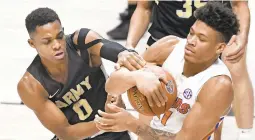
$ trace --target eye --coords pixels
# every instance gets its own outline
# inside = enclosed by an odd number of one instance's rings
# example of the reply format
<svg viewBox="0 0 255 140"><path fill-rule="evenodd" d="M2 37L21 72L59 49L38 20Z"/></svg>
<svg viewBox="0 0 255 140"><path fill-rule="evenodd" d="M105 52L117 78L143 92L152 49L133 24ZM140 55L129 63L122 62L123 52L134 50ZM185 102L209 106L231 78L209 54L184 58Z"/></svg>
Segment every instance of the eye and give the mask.
<svg viewBox="0 0 255 140"><path fill-rule="evenodd" d="M64 35L64 33L60 33L57 37L57 39L63 39Z"/></svg>
<svg viewBox="0 0 255 140"><path fill-rule="evenodd" d="M199 39L201 42L205 42L207 40L203 37L199 37Z"/></svg>
<svg viewBox="0 0 255 140"><path fill-rule="evenodd" d="M48 45L51 43L51 40L47 40L43 42L43 44Z"/></svg>

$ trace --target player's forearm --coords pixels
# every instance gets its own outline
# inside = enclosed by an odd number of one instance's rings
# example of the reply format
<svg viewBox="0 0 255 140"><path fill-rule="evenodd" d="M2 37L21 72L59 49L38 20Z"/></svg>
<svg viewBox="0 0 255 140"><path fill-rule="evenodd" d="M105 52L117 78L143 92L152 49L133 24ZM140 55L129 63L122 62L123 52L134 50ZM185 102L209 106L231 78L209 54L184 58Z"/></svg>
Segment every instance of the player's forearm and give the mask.
<svg viewBox="0 0 255 140"><path fill-rule="evenodd" d="M118 58L119 54L128 49L125 48L125 47L120 44L116 42L110 41L105 39L101 42L103 42L103 44L100 50L100 57L101 57L116 63L118 60Z"/></svg>
<svg viewBox="0 0 255 140"><path fill-rule="evenodd" d="M146 31L150 22L151 12L151 10L145 10L142 8L137 7L131 19L130 24L128 36L127 41L127 46L131 46L136 47L136 46Z"/></svg>
<svg viewBox="0 0 255 140"><path fill-rule="evenodd" d="M86 138L94 135L99 132L99 131L94 122L92 121L88 122L86 122L78 123L74 125L70 125L66 130L65 134L59 137L62 139L65 140L78 140Z"/></svg>
<svg viewBox="0 0 255 140"><path fill-rule="evenodd" d="M248 6L248 2L244 1L233 1L232 4L232 8L234 13L236 14L240 24L240 34L242 38L240 39L244 39L242 40L246 42L248 41L248 37L250 26L250 11Z"/></svg>
<svg viewBox="0 0 255 140"><path fill-rule="evenodd" d="M134 72L131 72L125 68L122 68L117 71L113 72L107 80L106 83L105 88L107 92L108 93L114 95L119 95L125 92L132 87L135 86Z"/></svg>
<svg viewBox="0 0 255 140"><path fill-rule="evenodd" d="M133 121L129 123L128 128L129 126L128 130L134 133L141 138L145 140L175 140L176 134L175 134L168 132L156 129L154 129L147 125L136 119L133 119Z"/></svg>

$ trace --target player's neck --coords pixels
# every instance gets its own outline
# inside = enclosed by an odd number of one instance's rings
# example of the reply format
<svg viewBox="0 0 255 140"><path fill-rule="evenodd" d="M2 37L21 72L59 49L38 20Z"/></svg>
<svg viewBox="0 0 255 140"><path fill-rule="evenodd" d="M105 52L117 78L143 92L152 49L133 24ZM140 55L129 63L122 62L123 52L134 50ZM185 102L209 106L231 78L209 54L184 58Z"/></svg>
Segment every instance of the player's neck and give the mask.
<svg viewBox="0 0 255 140"><path fill-rule="evenodd" d="M62 61L58 63L54 63L50 61L43 59L41 59L42 63L44 66L49 75L54 79L59 82L60 82L64 83L67 77L68 69L68 57L65 57Z"/></svg>
<svg viewBox="0 0 255 140"><path fill-rule="evenodd" d="M204 63L197 64L193 63L192 63L185 61L183 71L183 75L187 77L190 77L195 75L205 70L211 66L215 61L216 60L214 60Z"/></svg>

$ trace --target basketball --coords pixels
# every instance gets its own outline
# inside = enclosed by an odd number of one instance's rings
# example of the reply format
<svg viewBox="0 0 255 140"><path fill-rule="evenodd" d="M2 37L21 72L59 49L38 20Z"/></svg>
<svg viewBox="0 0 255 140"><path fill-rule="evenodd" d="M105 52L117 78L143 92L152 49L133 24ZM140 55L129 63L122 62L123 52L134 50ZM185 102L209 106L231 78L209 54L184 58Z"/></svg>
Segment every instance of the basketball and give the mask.
<svg viewBox="0 0 255 140"><path fill-rule="evenodd" d="M162 82L161 83L162 89L163 87L164 94L166 94L168 99L165 105L160 107L159 107L154 103L153 107L150 107L148 102L145 96L139 91L137 87L133 87L128 90L127 92L129 101L135 110L144 115L149 116L157 116L164 113L168 110L170 109L170 108L174 103L176 99L177 95L177 87L174 79L172 75L168 72L162 68L154 65L149 65L142 69L142 70L146 71L150 71L156 74L157 75L162 75L166 76L168 82L166 84Z"/></svg>

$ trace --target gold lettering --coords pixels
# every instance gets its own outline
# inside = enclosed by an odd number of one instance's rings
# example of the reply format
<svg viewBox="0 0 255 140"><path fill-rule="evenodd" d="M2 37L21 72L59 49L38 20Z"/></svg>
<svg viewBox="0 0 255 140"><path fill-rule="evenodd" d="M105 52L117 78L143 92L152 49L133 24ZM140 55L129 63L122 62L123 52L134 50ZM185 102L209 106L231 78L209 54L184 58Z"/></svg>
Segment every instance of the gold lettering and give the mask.
<svg viewBox="0 0 255 140"><path fill-rule="evenodd" d="M78 99L79 101L80 97L84 92L83 88L78 84L77 87L76 85L77 90L73 89L70 89L70 90L73 94L75 97L77 101Z"/></svg>
<svg viewBox="0 0 255 140"><path fill-rule="evenodd" d="M59 108L67 107L68 105L65 103L61 101L55 101L56 106Z"/></svg>
<svg viewBox="0 0 255 140"><path fill-rule="evenodd" d="M85 81L83 81L79 84L86 86L86 87L88 90L92 87L91 86L89 82L89 77L88 75L85 79Z"/></svg>
<svg viewBox="0 0 255 140"><path fill-rule="evenodd" d="M186 10L182 11L184 10L177 10L176 13L179 17L184 18L190 18L188 17L192 16L192 1L191 0L187 0L185 4L184 3L183 8Z"/></svg>
<svg viewBox="0 0 255 140"><path fill-rule="evenodd" d="M72 93L71 92L67 92L63 97L63 98L65 101L66 102L70 105L71 103L72 105L72 101L75 102L76 100Z"/></svg>
<svg viewBox="0 0 255 140"><path fill-rule="evenodd" d="M86 99L83 99L79 100L75 105L74 103L73 109L78 115L78 116L80 120L84 120L88 118L91 114L93 110L89 104ZM82 106L84 108L86 112L83 112L81 109Z"/></svg>
<svg viewBox="0 0 255 140"><path fill-rule="evenodd" d="M141 103L139 96L137 94L138 90L137 87L134 91L133 97L134 96L135 103L139 110L144 111L144 109Z"/></svg>

